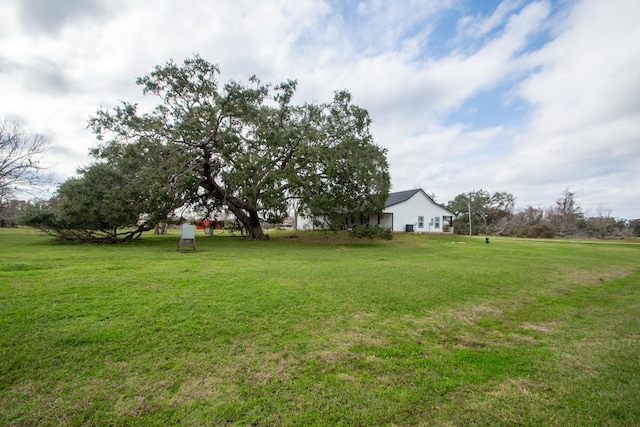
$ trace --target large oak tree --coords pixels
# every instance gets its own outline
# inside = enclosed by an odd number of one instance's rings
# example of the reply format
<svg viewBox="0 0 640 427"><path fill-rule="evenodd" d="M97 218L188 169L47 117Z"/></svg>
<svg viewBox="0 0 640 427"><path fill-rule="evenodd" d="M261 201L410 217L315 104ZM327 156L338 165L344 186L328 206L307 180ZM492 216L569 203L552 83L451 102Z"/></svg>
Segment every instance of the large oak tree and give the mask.
<svg viewBox="0 0 640 427"><path fill-rule="evenodd" d="M382 210L390 187L386 151L374 143L370 131L371 120L367 111L351 103L351 95L345 91L338 91L330 103L294 105L293 100L297 82L289 81L274 86L263 84L254 76L245 84L233 81L223 84L218 81L219 68L196 55L180 65L170 61L137 80L144 94L158 98L160 102L149 112L140 112L136 104L125 102L112 109L100 109L90 121L90 126L102 142L94 154L98 159L98 163L82 171L79 180L63 185L62 190L87 180L99 172L98 167L111 171L118 170L123 145L139 145L142 141L166 148L159 163L165 170L156 177L155 188L149 182L153 180L132 177L138 199L142 190L146 201L157 188L158 180L166 188L178 177L179 186L164 192L159 219L166 214L166 208L189 204L208 209L229 209L246 229L250 238L263 239L262 221L279 221L286 216L289 202L294 199L309 212L322 212L330 216L337 213L375 213ZM100 210L86 208L78 209L100 215ZM68 192L69 203L73 204L73 192ZM100 185L95 178L90 185Z"/></svg>

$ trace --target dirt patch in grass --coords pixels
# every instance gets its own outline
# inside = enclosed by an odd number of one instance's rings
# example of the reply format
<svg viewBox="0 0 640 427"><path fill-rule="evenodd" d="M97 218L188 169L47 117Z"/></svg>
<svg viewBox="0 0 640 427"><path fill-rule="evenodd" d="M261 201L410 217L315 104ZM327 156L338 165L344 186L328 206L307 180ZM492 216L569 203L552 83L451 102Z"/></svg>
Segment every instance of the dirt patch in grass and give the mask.
<svg viewBox="0 0 640 427"><path fill-rule="evenodd" d="M299 367L299 361L290 352L284 351L276 352L262 351L256 347L246 347L241 350L235 349L232 354L205 370L193 367L194 373L183 380L176 392L168 402L172 406L190 405L194 402L212 402L238 399L240 395L240 390L243 384L265 385L273 381L288 381Z"/></svg>
<svg viewBox="0 0 640 427"><path fill-rule="evenodd" d="M532 330L537 332L546 333L550 333L556 330L557 322L553 321L548 321L550 322L545 322L537 324L530 323L526 322L520 325L519 328L527 330Z"/></svg>
<svg viewBox="0 0 640 427"><path fill-rule="evenodd" d="M323 350L321 351L314 352L309 355L310 359L314 358L318 358L321 362L328 365L332 365L340 362L340 361L350 357L350 353L345 350L339 350L335 351L329 350Z"/></svg>
<svg viewBox="0 0 640 427"><path fill-rule="evenodd" d="M628 267L626 268L619 268L606 271L601 270L596 272L585 269L580 269L565 271L562 277L566 282L583 285L585 284L590 285L607 282L629 276L635 269Z"/></svg>
<svg viewBox="0 0 640 427"><path fill-rule="evenodd" d="M291 355L284 352L278 352L276 353L269 353L263 354L258 357L254 356L249 366L245 370L249 379L257 384L266 384L273 380L287 381L292 375L299 365L298 360Z"/></svg>
<svg viewBox="0 0 640 427"><path fill-rule="evenodd" d="M387 346L388 342L382 336L381 332L373 330L363 331L365 330L358 330L354 331L350 331L346 333L337 335L337 339L346 347L349 347L357 345L374 346Z"/></svg>
<svg viewBox="0 0 640 427"><path fill-rule="evenodd" d="M230 380L232 376L227 375L223 372L217 371L214 375L210 375L202 377L198 376L189 378L182 383L177 393L173 396L169 402L170 406L178 406L191 403L195 401L214 401L218 399L222 396L232 397L237 395L235 388L231 386L232 382Z"/></svg>
<svg viewBox="0 0 640 427"><path fill-rule="evenodd" d="M526 401L529 406L535 406L537 402L549 402L548 392L553 391L549 385L537 382L529 378L513 378L500 383L491 391L488 394L500 401L511 401L515 400L522 401Z"/></svg>
<svg viewBox="0 0 640 427"><path fill-rule="evenodd" d="M480 318L487 317L501 318L504 314L502 310L498 308L489 305L483 304L479 305L467 307L462 311L453 311L449 313L450 316L456 319L465 323L472 324L476 323Z"/></svg>
<svg viewBox="0 0 640 427"><path fill-rule="evenodd" d="M546 385L527 378L511 378L504 381L495 383L490 389L479 393L472 389L453 393L444 400L433 407L436 421L433 425L444 425L448 426L461 425L542 425L550 421L544 419L545 415L542 409L553 405L553 398L550 387Z"/></svg>

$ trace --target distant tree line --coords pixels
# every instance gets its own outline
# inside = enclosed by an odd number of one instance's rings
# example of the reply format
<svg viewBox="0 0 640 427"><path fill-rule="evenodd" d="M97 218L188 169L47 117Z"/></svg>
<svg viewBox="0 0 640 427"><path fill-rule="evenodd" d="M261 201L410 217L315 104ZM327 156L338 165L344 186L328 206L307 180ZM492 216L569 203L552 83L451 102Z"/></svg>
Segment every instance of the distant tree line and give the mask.
<svg viewBox="0 0 640 427"><path fill-rule="evenodd" d="M593 215L587 215L581 208L575 198L575 194L566 188L553 205L545 209L528 206L520 210L515 209L515 198L513 194L502 192L491 193L482 189L459 194L445 206L454 213L454 226L457 234L474 234L501 235L518 237L543 238L563 237L608 239L640 236L640 219L629 220L611 217L610 211L601 208Z"/></svg>
<svg viewBox="0 0 640 427"><path fill-rule="evenodd" d="M592 215L583 212L573 193L566 188L554 204L545 209L530 206L516 210L514 195L504 192L491 193L484 190L476 190L458 195L445 206L454 213L454 226L457 234L469 234L469 205L471 208L471 234L498 235L533 238L551 238L558 237L612 239L631 237L640 237L640 219L630 220L612 217L609 210L599 209ZM44 209L50 208L52 204L61 203L59 199L55 198L46 202L31 202L14 199L4 200L0 205L0 226L5 227L16 226L35 211L40 212ZM79 213L88 206L75 206L75 211ZM130 209L127 204L120 209ZM96 218L100 217L99 213L93 212Z"/></svg>

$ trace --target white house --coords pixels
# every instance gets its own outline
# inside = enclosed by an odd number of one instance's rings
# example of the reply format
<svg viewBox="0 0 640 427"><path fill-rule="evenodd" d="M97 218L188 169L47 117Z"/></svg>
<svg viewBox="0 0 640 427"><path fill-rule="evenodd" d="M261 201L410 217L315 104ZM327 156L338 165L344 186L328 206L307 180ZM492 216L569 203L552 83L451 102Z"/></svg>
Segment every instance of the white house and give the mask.
<svg viewBox="0 0 640 427"><path fill-rule="evenodd" d="M421 189L414 189L405 191L390 193L381 214L368 217L356 216L345 217L344 226L348 228L358 225L387 227L396 232L441 233L453 233L453 213L438 204ZM328 228L324 218L320 216L315 218L315 224L311 219L299 218L297 223L299 229L306 230Z"/></svg>
<svg viewBox="0 0 640 427"><path fill-rule="evenodd" d="M452 224L454 214L447 209L438 204L432 199L421 189L414 189L405 191L390 193L383 210L377 222L371 221L375 218L370 218L369 225L378 225L382 227L390 228L395 232L405 231L410 232L443 233L453 233L453 228Z"/></svg>

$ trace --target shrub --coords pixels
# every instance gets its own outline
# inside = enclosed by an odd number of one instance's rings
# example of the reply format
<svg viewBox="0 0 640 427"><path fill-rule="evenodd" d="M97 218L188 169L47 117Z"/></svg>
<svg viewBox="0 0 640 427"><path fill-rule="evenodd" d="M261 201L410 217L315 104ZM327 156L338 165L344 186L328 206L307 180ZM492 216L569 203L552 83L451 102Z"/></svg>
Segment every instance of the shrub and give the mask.
<svg viewBox="0 0 640 427"><path fill-rule="evenodd" d="M374 240L375 239L388 240L392 240L393 236L392 230L389 228L381 227L355 226L350 232L350 237L354 238Z"/></svg>
<svg viewBox="0 0 640 427"><path fill-rule="evenodd" d="M553 229L550 225L546 224L534 224L528 228L526 236L530 238L554 238L554 233Z"/></svg>

